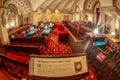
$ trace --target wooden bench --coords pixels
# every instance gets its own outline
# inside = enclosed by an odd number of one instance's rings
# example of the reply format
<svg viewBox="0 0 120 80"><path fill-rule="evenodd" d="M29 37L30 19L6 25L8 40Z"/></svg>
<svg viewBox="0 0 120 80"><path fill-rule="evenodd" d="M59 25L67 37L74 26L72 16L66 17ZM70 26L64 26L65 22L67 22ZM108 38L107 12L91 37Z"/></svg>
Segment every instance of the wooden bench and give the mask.
<svg viewBox="0 0 120 80"><path fill-rule="evenodd" d="M28 28L28 27L32 25L33 24L29 24L19 27L13 29L9 31L8 32L9 37L13 34L14 34L20 31L20 30L24 30Z"/></svg>
<svg viewBox="0 0 120 80"><path fill-rule="evenodd" d="M58 28L57 32L58 34L58 42L68 42L68 35L69 35L66 29L65 30L65 26L62 24L56 24L56 25Z"/></svg>
<svg viewBox="0 0 120 80"><path fill-rule="evenodd" d="M0 55L1 61L0 63L3 70L8 73L12 76L19 79L26 78L28 79L28 70L29 70L28 68L30 55L33 54L40 55L40 47L35 46L29 47L31 46L23 46L9 45L3 45L3 46L5 49L4 53Z"/></svg>
<svg viewBox="0 0 120 80"><path fill-rule="evenodd" d="M93 30L88 27L85 26L80 24L79 26L80 28L79 29L79 33L84 34L85 36L86 32L92 32Z"/></svg>
<svg viewBox="0 0 120 80"><path fill-rule="evenodd" d="M28 63L25 63L21 61L17 60L14 59L1 54L0 56L1 60L0 64L2 69L4 70L2 71L9 73L6 75L10 74L9 75L19 79L21 79L28 76L25 75L28 74Z"/></svg>
<svg viewBox="0 0 120 80"><path fill-rule="evenodd" d="M79 31L78 27L80 26L76 25L75 25L69 22L66 22L65 25L70 31L70 33L71 31L73 35L77 38L79 37Z"/></svg>
<svg viewBox="0 0 120 80"><path fill-rule="evenodd" d="M65 26L69 29L70 33L71 31L72 33L75 37L79 39L81 37L79 36L86 35L86 32L92 32L92 28L91 30L90 28L85 26L81 24L68 22L64 22Z"/></svg>
<svg viewBox="0 0 120 80"><path fill-rule="evenodd" d="M39 46L42 44L46 45L45 40L45 36L41 36L39 37L28 37L16 38L12 38L10 39L10 43L14 45L26 45Z"/></svg>
<svg viewBox="0 0 120 80"><path fill-rule="evenodd" d="M29 56L31 54L35 54L40 55L40 47L34 46L25 46L11 45L3 45L4 49L5 47L5 52L9 51L17 53L21 53L21 55L23 55ZM22 53L23 53L24 54L22 54Z"/></svg>

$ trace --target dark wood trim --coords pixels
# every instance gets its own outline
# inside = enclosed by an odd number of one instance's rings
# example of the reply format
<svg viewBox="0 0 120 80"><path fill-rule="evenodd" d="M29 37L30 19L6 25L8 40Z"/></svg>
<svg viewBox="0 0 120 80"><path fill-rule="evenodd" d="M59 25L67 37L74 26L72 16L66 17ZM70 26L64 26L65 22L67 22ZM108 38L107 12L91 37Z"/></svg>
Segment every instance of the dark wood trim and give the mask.
<svg viewBox="0 0 120 80"><path fill-rule="evenodd" d="M78 80L84 78L87 74L88 76L88 72L80 75L73 76L63 77L55 77L57 78L49 77L44 77L32 76L30 74L30 78L37 80L41 79L44 80Z"/></svg>

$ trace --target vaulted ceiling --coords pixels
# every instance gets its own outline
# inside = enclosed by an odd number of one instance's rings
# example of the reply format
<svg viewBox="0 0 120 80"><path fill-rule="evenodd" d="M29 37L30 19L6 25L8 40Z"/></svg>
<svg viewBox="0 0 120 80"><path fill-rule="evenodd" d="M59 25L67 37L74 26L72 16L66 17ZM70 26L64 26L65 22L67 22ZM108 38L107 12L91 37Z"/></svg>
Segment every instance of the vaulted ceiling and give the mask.
<svg viewBox="0 0 120 80"><path fill-rule="evenodd" d="M79 10L84 10L93 11L93 10L96 5L96 4L100 3L100 6L105 7L113 7L113 6L118 10L120 11L120 0L2 0L5 2L7 1L6 5L11 4L15 5L17 8L19 13L23 14L26 13L33 11L36 11L38 9L43 9L41 10L46 11L48 9L52 10L50 11L55 11L56 9L61 11L62 12L67 12L71 13L69 12L74 12L75 7L78 6L79 8Z"/></svg>
<svg viewBox="0 0 120 80"><path fill-rule="evenodd" d="M3 0L4 2L4 4L7 8L9 5L13 5L16 6L17 10L18 8L18 13L21 14L27 13L32 11L32 7L30 1L28 0Z"/></svg>
<svg viewBox="0 0 120 80"><path fill-rule="evenodd" d="M120 0L114 0L113 6L114 5L120 12Z"/></svg>

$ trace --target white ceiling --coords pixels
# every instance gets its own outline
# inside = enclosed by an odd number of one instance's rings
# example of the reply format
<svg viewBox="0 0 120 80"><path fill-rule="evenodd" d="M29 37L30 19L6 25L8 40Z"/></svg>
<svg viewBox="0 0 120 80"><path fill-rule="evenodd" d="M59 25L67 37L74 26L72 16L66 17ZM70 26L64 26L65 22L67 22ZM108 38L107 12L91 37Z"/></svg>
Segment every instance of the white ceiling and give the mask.
<svg viewBox="0 0 120 80"><path fill-rule="evenodd" d="M41 9L44 11L46 11L48 9L52 10L50 11L55 11L57 9L61 11L62 12L70 12L74 11L73 9L77 6L78 6L80 10L85 10L83 9L91 11L92 10L93 10L97 2L100 2L100 5L103 7L109 6L113 6L113 1L117 1L116 5L118 6L116 6L119 10L120 8L120 0L10 0L8 4L14 4L16 6L20 13L24 14L25 13L32 12L30 11L35 11L40 8ZM84 5L85 3L85 7Z"/></svg>
<svg viewBox="0 0 120 80"><path fill-rule="evenodd" d="M104 6L102 7L107 6L113 6L113 0L99 0L101 4L101 6Z"/></svg>
<svg viewBox="0 0 120 80"><path fill-rule="evenodd" d="M17 7L19 15L20 13L24 13L22 14L30 12L32 11L32 6L30 5L31 3L27 0L11 0L7 3L10 4L15 5Z"/></svg>

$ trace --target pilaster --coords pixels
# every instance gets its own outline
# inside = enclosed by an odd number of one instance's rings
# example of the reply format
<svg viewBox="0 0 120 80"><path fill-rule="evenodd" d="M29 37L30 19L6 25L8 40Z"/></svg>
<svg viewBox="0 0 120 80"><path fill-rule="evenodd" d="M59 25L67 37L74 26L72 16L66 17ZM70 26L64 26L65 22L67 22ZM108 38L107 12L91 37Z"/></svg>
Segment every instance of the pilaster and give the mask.
<svg viewBox="0 0 120 80"><path fill-rule="evenodd" d="M3 0L0 0L0 37L2 44L9 44L10 43L9 40L7 29L5 25L3 25L3 18L4 12L5 10L3 9L5 9L3 5Z"/></svg>

